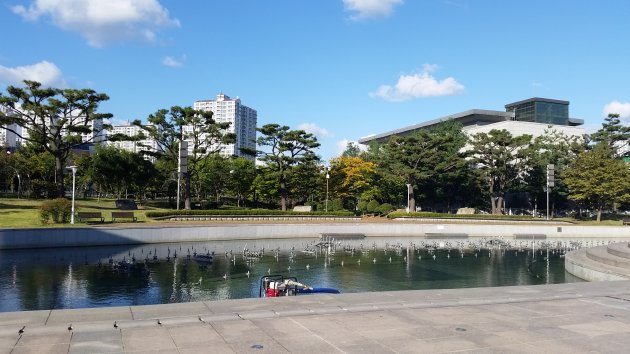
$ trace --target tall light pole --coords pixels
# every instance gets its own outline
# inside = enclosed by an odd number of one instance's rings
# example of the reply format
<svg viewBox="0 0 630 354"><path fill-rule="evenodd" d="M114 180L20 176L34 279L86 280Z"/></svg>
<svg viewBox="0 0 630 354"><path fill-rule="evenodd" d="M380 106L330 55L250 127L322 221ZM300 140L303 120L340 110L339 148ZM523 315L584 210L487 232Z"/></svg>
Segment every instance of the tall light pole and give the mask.
<svg viewBox="0 0 630 354"><path fill-rule="evenodd" d="M75 185L77 166L75 165L71 165L73 166L68 166L67 168L72 170L72 175L73 179L72 180L72 193L71 220L71 224L74 224L75 210Z"/></svg>
<svg viewBox="0 0 630 354"><path fill-rule="evenodd" d="M328 211L328 207L329 189L329 179L330 177L328 168L326 168L326 194L325 209L326 213Z"/></svg>
<svg viewBox="0 0 630 354"><path fill-rule="evenodd" d="M410 190L411 184L406 184L407 188L407 205L406 212L409 213L410 211Z"/></svg>

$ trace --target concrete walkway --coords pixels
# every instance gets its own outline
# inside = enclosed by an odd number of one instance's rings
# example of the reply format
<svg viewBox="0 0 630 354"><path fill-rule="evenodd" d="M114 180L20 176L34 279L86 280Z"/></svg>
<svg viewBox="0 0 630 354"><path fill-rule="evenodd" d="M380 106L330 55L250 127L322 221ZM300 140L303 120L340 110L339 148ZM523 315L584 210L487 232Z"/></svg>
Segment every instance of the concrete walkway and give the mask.
<svg viewBox="0 0 630 354"><path fill-rule="evenodd" d="M470 352L487 353L615 353L628 352L630 345L630 281L619 281L536 286L366 293L331 295L313 295L285 298L247 299L148 306L0 313L0 353L130 353L153 352L176 353L243 353L247 352L344 353Z"/></svg>

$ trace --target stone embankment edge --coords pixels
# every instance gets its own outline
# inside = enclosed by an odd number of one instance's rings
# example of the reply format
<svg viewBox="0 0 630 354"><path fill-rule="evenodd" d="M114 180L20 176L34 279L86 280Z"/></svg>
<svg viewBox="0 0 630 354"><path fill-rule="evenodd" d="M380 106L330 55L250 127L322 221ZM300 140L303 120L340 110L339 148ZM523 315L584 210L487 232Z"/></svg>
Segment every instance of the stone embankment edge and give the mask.
<svg viewBox="0 0 630 354"><path fill-rule="evenodd" d="M363 234L367 237L437 237L498 238L527 240L529 236L539 239L557 239L569 241L573 239L588 238L597 238L623 241L630 240L630 228L619 226L581 226L535 225L529 224L515 225L495 224L399 223L337 222L339 223L312 223L286 224L241 223L202 225L185 225L179 224L159 225L101 226L97 227L71 228L0 229L0 249L46 248L52 247L101 246L188 242L202 242L232 240L318 238L325 234Z"/></svg>
<svg viewBox="0 0 630 354"><path fill-rule="evenodd" d="M614 260L620 257L608 251L611 247L618 248L619 244L615 245L608 245L600 246L588 249L581 249L569 252L565 256L565 270L569 273L581 279L589 281L607 281L630 280L630 268L625 266L626 262L619 263ZM589 252L598 254L596 258L594 255L589 256ZM627 248L628 243L622 243ZM630 254L630 249L625 254ZM622 261L626 259L624 255ZM611 265L616 263L618 266Z"/></svg>

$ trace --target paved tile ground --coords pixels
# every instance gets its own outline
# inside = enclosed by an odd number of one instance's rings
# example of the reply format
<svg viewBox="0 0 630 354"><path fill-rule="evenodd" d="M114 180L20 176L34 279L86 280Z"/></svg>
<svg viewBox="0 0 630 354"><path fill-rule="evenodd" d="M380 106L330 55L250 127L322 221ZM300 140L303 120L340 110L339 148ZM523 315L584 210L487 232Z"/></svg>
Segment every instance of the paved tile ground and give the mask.
<svg viewBox="0 0 630 354"><path fill-rule="evenodd" d="M306 353L627 353L630 349L630 281L491 288L387 292L332 295L311 295L291 298L251 299L152 306L121 307L104 309L64 310L0 313L0 353ZM24 326L24 333L17 333Z"/></svg>

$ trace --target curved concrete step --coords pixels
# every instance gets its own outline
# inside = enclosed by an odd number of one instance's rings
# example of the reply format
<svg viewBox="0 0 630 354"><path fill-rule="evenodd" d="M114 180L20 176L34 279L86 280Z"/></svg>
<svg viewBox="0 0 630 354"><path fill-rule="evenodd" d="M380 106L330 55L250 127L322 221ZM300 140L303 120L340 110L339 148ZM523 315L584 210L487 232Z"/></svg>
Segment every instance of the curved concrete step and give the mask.
<svg viewBox="0 0 630 354"><path fill-rule="evenodd" d="M619 257L608 252L609 248L600 246L586 249L586 256L594 261L621 268L630 269L630 259Z"/></svg>
<svg viewBox="0 0 630 354"><path fill-rule="evenodd" d="M568 252L565 257L565 270L571 274L585 280L594 281L625 280L630 279L630 268L614 266L612 265L597 261L592 258L593 252L591 252L591 258L586 252L594 249L579 249L579 250ZM599 246L602 252L606 253L606 246Z"/></svg>
<svg viewBox="0 0 630 354"><path fill-rule="evenodd" d="M626 242L621 242L623 243L616 243L608 245L608 253L609 253L615 256L623 258L630 259L630 243Z"/></svg>

